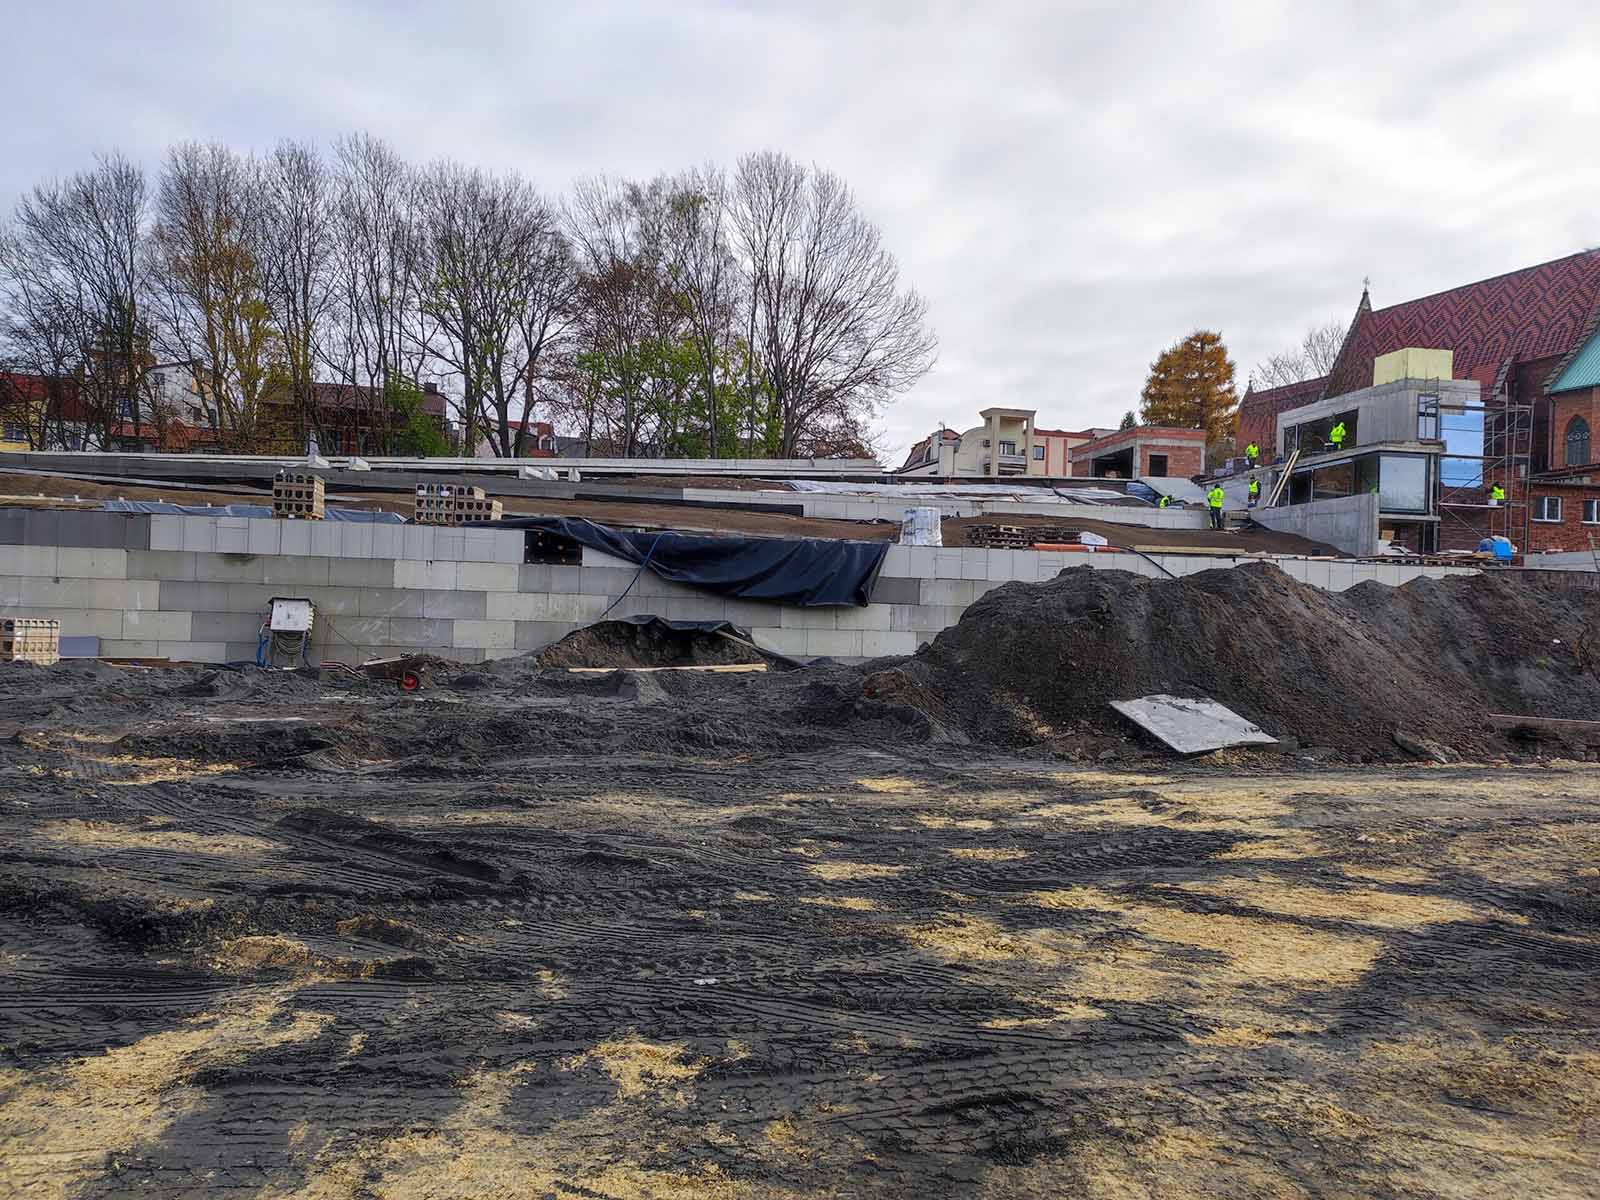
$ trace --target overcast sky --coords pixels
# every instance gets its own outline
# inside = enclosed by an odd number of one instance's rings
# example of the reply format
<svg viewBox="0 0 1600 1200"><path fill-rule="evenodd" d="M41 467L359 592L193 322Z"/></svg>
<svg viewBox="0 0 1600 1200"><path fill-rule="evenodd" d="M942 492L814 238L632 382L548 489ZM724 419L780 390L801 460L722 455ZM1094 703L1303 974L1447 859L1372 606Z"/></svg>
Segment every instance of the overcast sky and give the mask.
<svg viewBox="0 0 1600 1200"><path fill-rule="evenodd" d="M1367 275L1378 307L1600 244L1600 3L1458 4L947 3L540 3L58 2L14 5L7 21L7 117L0 129L0 206L40 178L84 166L95 150L116 147L153 166L171 141L215 138L245 149L365 128L419 160L443 156L523 172L552 194L587 172L643 176L771 147L842 173L929 305L941 347L934 373L884 414L889 444L898 452L942 421L961 429L989 404L1037 408L1041 426L1112 424L1132 406L1154 355L1194 327L1220 329L1244 379L1253 365L1321 320L1350 318Z"/></svg>

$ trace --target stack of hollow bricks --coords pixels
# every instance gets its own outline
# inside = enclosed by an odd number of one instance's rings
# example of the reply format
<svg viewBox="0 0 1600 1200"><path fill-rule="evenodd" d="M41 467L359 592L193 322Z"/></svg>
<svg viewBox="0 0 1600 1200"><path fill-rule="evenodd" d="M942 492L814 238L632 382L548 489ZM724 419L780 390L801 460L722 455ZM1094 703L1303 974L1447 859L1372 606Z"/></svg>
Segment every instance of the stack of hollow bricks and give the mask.
<svg viewBox="0 0 1600 1200"><path fill-rule="evenodd" d="M416 488L413 521L418 524L452 526L470 522L502 519L503 505L500 500L488 500L482 488L450 484L419 484Z"/></svg>
<svg viewBox="0 0 1600 1200"><path fill-rule="evenodd" d="M325 481L315 474L281 471L274 477L273 492L273 514L275 518L320 520L325 518Z"/></svg>
<svg viewBox="0 0 1600 1200"><path fill-rule="evenodd" d="M653 614L672 619L721 619L749 628L758 644L789 655L865 658L910 652L956 621L982 594L1011 580L1035 582L1052 578L1063 568L1059 555L1024 550L890 546L867 606L808 608L725 597L663 579L637 565L583 548L580 565L527 564L525 533L496 527L452 528L399 524L0 509L0 608L6 616L60 620L62 636L98 638L104 656L217 662L253 660L260 624L272 597L303 596L317 605L319 628L332 627L312 653L348 663L420 649L468 663L537 650L599 617ZM1337 590L1365 580L1397 585L1413 578L1475 572L1435 567L1285 559L1278 565L1306 583ZM1182 574L1248 561L1216 556L1100 553L1075 566L1122 569L1163 579L1162 568Z"/></svg>
<svg viewBox="0 0 1600 1200"><path fill-rule="evenodd" d="M22 661L49 666L59 661L60 637L60 622L52 619L6 617L0 620L0 661Z"/></svg>

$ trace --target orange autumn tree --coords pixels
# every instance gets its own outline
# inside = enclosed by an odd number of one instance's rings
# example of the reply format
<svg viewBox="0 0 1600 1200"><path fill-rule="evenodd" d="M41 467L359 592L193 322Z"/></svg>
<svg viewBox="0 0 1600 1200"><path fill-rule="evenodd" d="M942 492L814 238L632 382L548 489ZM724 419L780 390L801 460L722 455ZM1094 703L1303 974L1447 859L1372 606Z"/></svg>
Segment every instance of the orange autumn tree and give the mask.
<svg viewBox="0 0 1600 1200"><path fill-rule="evenodd" d="M1141 395L1141 419L1144 424L1203 429L1207 435L1208 458L1220 450L1225 452L1233 437L1238 400L1235 388L1235 364L1230 360L1219 333L1198 329L1163 352L1152 366Z"/></svg>

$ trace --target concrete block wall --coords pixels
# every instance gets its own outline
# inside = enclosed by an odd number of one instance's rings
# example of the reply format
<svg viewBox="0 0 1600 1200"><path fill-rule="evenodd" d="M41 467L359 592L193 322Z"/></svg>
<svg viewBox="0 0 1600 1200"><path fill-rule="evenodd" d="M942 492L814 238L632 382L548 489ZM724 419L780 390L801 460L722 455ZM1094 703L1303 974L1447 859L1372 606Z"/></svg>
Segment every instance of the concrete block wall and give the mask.
<svg viewBox="0 0 1600 1200"><path fill-rule="evenodd" d="M585 549L580 566L525 565L522 531L195 517L0 510L0 611L61 620L63 637L97 637L101 655L210 662L253 661L261 623L274 596L309 597L319 609L311 658L350 662L420 650L467 663L537 650L604 615L657 615L672 619L723 619L751 630L759 645L790 656L858 659L910 653L957 620L985 592L1013 581L1038 582L1076 564L1161 577L1255 562L1246 558L891 546L867 607L806 608L723 597L665 580L631 563ZM1296 578L1336 591L1368 579L1395 586L1415 577L1472 572L1462 569L1286 559L1275 561Z"/></svg>

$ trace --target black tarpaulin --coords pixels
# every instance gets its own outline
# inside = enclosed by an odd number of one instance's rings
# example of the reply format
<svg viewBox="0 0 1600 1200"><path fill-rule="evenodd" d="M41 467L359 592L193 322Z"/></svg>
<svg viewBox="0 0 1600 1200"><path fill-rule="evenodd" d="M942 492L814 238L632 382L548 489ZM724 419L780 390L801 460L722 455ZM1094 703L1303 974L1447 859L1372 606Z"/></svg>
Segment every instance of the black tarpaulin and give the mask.
<svg viewBox="0 0 1600 1200"><path fill-rule="evenodd" d="M617 529L580 518L552 517L518 517L489 523L496 529L535 529L564 536L592 549L634 563L643 564L665 579L729 596L806 606L865 605L888 550L888 543L817 539L709 535L672 531L650 532Z"/></svg>

